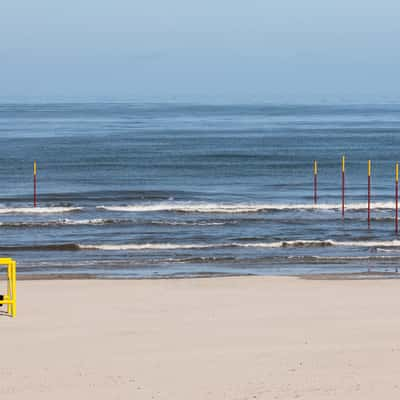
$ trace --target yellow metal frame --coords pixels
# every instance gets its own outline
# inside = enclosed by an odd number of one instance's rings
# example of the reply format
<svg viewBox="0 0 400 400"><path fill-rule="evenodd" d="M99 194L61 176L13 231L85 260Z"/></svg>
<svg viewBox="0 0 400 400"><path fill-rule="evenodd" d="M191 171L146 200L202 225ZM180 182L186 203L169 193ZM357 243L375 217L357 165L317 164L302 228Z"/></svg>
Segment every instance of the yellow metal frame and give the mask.
<svg viewBox="0 0 400 400"><path fill-rule="evenodd" d="M7 266L7 293L3 296L3 300L0 300L0 304L4 304L7 305L7 312L10 316L15 317L16 315L16 263L13 259L9 258L0 258L0 265Z"/></svg>

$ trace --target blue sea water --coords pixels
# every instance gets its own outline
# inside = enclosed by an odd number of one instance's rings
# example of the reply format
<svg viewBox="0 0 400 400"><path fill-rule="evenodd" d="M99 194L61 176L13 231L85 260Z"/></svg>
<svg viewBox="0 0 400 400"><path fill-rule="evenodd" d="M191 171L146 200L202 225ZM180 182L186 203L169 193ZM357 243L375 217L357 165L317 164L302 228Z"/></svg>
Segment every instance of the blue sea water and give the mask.
<svg viewBox="0 0 400 400"><path fill-rule="evenodd" d="M133 104L0 104L0 209L1 255L15 257L21 274L88 274L101 277L149 277L248 274L292 274L393 270L400 262L400 239L394 233L394 167L400 156L400 105L249 105ZM367 226L367 159L372 159L372 201L371 228ZM341 215L341 157L346 154L346 211L344 221ZM38 163L38 208L32 206L32 166L35 159ZM313 205L313 159L318 160L318 206Z"/></svg>

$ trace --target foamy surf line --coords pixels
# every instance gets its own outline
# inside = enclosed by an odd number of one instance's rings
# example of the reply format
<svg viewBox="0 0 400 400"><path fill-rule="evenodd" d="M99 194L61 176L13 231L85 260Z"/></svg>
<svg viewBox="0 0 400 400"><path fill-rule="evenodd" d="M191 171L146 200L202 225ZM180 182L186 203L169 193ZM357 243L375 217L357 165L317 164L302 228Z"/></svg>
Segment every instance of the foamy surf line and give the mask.
<svg viewBox="0 0 400 400"><path fill-rule="evenodd" d="M83 209L80 207L35 207L16 207L10 208L0 207L0 214L43 214L62 213L77 212Z"/></svg>
<svg viewBox="0 0 400 400"><path fill-rule="evenodd" d="M274 211L310 211L327 210L336 211L341 209L341 204L319 204L315 205L311 204L263 204L239 203L235 204L215 203L174 203L164 202L153 204L138 204L115 206L98 206L96 209L114 212L174 212L197 213L252 213ZM371 204L371 209L376 210L391 210L395 208L395 202L376 202ZM352 211L363 210L367 210L367 203L364 202L346 204L346 210Z"/></svg>
<svg viewBox="0 0 400 400"><path fill-rule="evenodd" d="M261 242L249 243L234 242L224 243L215 243L211 244L205 243L136 243L114 244L83 244L71 243L51 244L20 246L4 246L0 247L0 251L77 251L81 250L94 251L98 250L103 251L133 251L176 250L200 250L224 248L271 248L275 249L282 248L303 248L340 246L351 247L379 248L400 247L400 240L384 241L347 241L343 242L332 240L295 240L293 241Z"/></svg>
<svg viewBox="0 0 400 400"><path fill-rule="evenodd" d="M122 251L131 250L168 250L191 249L227 248L293 248L343 246L350 247L367 247L371 248L390 247L400 247L400 240L386 241L353 241L343 242L331 240L296 240L294 241L264 242L252 243L242 243L238 242L214 244L185 244L163 243L128 244L112 244L90 245L79 245L79 249L86 250Z"/></svg>
<svg viewBox="0 0 400 400"><path fill-rule="evenodd" d="M145 225L168 226L210 226L233 225L238 223L238 221L193 221L150 221L130 219L107 219L95 218L93 219L67 219L35 221L14 221L0 222L0 226L6 228L28 228L45 227L80 226L103 225L123 225L134 224Z"/></svg>
<svg viewBox="0 0 400 400"><path fill-rule="evenodd" d="M58 220L50 221L45 221L23 222L25 221L17 222L0 222L0 226L7 228L24 228L47 227L53 227L83 225L95 225L118 224L123 224L119 220L97 219L85 219L81 220L62 219Z"/></svg>

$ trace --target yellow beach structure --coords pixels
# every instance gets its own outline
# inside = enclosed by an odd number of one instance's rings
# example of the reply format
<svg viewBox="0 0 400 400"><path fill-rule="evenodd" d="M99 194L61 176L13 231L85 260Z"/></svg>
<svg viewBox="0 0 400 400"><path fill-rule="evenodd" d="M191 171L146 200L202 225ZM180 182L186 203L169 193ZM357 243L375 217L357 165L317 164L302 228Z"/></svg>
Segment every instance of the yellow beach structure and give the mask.
<svg viewBox="0 0 400 400"><path fill-rule="evenodd" d="M10 316L15 317L16 315L16 261L10 258L0 258L0 267L5 266L7 267L7 293L2 296L2 300L0 297L0 305L4 304L7 305L7 312Z"/></svg>

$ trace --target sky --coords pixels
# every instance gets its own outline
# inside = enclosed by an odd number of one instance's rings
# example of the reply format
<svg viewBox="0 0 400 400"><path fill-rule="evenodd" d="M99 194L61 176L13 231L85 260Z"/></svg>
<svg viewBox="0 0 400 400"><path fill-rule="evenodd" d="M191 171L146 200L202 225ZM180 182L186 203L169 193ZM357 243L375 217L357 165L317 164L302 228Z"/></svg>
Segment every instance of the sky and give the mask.
<svg viewBox="0 0 400 400"><path fill-rule="evenodd" d="M345 102L367 103L400 101L398 78L400 71L400 53L397 48L400 35L400 2L396 0L275 0L212 0L15 0L0 2L0 101L103 101L231 103L276 102L300 103Z"/></svg>

